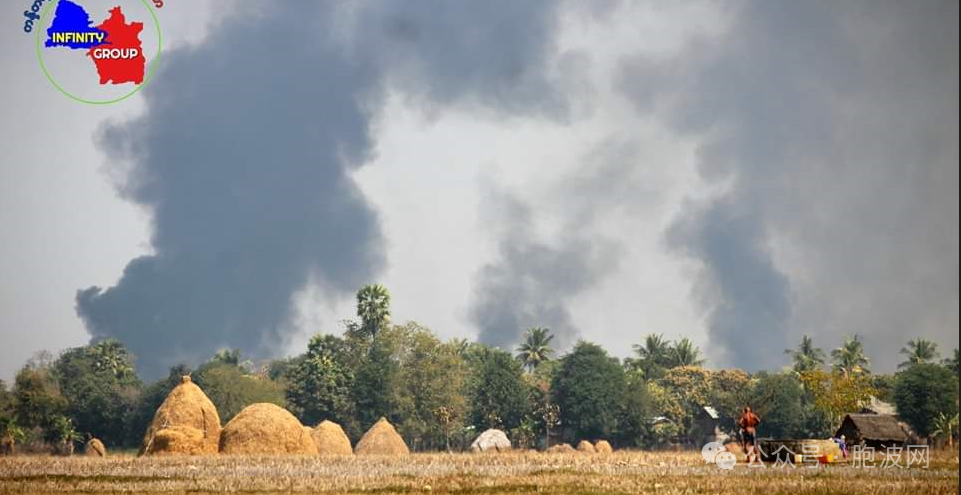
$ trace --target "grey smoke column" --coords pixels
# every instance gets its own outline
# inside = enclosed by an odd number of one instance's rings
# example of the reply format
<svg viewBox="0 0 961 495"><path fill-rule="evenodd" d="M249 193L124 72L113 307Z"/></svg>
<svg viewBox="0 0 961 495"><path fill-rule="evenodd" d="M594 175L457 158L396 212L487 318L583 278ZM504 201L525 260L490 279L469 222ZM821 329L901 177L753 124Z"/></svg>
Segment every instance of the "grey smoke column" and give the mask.
<svg viewBox="0 0 961 495"><path fill-rule="evenodd" d="M640 112L655 116L679 132L699 139L698 167L703 179L728 188L722 197L689 204L666 235L671 247L703 263L694 298L708 317L712 363L738 366L752 370L782 366L781 349L795 345L802 333L813 334L821 346L837 346L843 333L862 333L879 369L893 370L890 358L910 335L924 335L956 347L958 318L958 117L958 2L846 2L833 4L780 1L755 1L724 5L735 10L732 24L716 39L697 39L678 54L658 59L645 56L628 57L621 67L620 88Z"/></svg>
<svg viewBox="0 0 961 495"><path fill-rule="evenodd" d="M165 53L160 72L144 93L147 108L142 117L109 125L99 133L100 144L116 165L117 188L127 198L152 212L152 254L130 261L116 287L92 287L77 292L77 309L93 339L116 336L137 354L139 367L147 377L155 377L177 362L197 363L222 346L237 346L260 357L274 354L290 333L290 296L312 279L331 295L345 295L373 279L384 264L378 218L349 176L371 153L370 120L379 109L386 86L393 85L432 106L470 100L500 111L563 115L563 102L540 75L550 50L554 19L552 4L499 2L453 4L446 2L379 2L357 5L270 2L259 5L244 4L244 11L225 18L201 45Z"/></svg>

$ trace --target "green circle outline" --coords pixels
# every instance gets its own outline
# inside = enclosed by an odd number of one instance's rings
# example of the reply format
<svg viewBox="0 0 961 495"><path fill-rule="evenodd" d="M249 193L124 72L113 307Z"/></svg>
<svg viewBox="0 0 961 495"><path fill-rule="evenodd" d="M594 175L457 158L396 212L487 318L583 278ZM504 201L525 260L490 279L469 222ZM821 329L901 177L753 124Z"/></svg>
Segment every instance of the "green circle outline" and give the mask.
<svg viewBox="0 0 961 495"><path fill-rule="evenodd" d="M159 21L154 11L146 0L141 0L141 2L150 14L152 18L157 32L158 42L158 50L148 68L143 82L130 92L120 97L110 100L89 100L79 97L68 92L59 85L50 74L47 69L43 60L41 49L41 32L44 31L43 24L37 23L41 26L37 31L35 44L37 57L41 68L48 81L58 90L66 96L76 101L93 105L105 105L119 102L132 96L142 89L150 81L158 63L162 49L162 34L160 28ZM50 1L41 13L41 20L45 19L51 7L58 2Z"/></svg>

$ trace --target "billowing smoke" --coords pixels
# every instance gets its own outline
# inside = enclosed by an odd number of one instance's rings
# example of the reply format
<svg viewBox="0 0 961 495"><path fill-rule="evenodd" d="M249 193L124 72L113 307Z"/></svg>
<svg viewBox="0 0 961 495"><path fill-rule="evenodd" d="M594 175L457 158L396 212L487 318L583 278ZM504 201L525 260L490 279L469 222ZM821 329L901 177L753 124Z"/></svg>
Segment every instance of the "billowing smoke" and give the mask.
<svg viewBox="0 0 961 495"><path fill-rule="evenodd" d="M540 198L563 213L563 223L552 233L542 233L532 203L537 202L488 183L480 206L484 224L496 238L497 256L474 275L470 317L479 330L478 341L510 350L521 340L523 332L530 327L547 327L555 337L552 343L555 350L564 350L576 341L581 333L571 314L570 307L578 296L595 287L617 266L623 253L620 245L598 228L600 216L638 201L649 192L638 185L639 168L634 166L638 152L635 141L605 140L581 157L584 167L562 176L548 185L552 197Z"/></svg>
<svg viewBox="0 0 961 495"><path fill-rule="evenodd" d="M731 24L718 39L698 39L678 54L660 59L637 56L623 61L619 87L641 112L657 117L677 131L700 139L699 169L704 179L728 190L719 198L691 203L668 232L669 245L703 263L695 298L707 314L713 362L722 365L736 364L751 369L782 365L781 349L794 345L802 333L813 334L825 348L837 344L842 333L867 335L867 350L892 355L911 336L928 336L950 345L958 324L958 34L956 2L847 2L842 4L762 1L738 4ZM877 363L878 369L892 369L893 363Z"/></svg>
<svg viewBox="0 0 961 495"><path fill-rule="evenodd" d="M153 378L177 362L196 363L223 346L240 347L260 357L275 354L291 333L291 296L310 281L337 298L374 279L384 262L378 218L351 178L351 171L364 164L372 152L371 124L388 90L404 91L426 106L477 104L502 112L564 115L564 103L542 75L552 48L553 6L536 2L395 2L356 5L294 2L250 5L216 25L202 45L165 52L160 72L144 93L146 109L142 117L105 126L98 140L113 162L119 192L152 213L152 253L130 261L117 285L109 288L92 287L77 292L77 309L93 339L116 336L136 353L142 373Z"/></svg>

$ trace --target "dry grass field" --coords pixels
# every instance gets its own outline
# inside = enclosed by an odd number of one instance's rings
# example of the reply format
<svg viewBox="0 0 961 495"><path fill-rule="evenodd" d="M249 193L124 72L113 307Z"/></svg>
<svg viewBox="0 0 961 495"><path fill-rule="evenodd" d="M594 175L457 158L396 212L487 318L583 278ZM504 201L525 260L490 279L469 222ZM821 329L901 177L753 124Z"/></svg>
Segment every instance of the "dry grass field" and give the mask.
<svg viewBox="0 0 961 495"><path fill-rule="evenodd" d="M892 469L867 469L838 464L812 469L757 469L739 465L732 471L724 471L713 465L705 465L698 452L619 452L609 455L524 453L504 454L418 454L392 457L272 457L232 456L145 458L117 456L107 458L18 456L0 459L0 493L280 493L303 492L395 494L408 493L479 494L507 493L590 494L633 494L637 493L682 494L922 494L959 493L959 467L957 451L932 453L930 468Z"/></svg>

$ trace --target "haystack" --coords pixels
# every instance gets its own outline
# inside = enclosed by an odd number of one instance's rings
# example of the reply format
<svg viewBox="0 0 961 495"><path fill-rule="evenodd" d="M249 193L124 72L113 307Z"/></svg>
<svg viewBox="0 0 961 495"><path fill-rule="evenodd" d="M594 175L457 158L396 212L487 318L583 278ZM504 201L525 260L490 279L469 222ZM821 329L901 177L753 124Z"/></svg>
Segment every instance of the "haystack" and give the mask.
<svg viewBox="0 0 961 495"><path fill-rule="evenodd" d="M86 456L93 457L106 457L106 450L105 446L102 441L96 438L91 438L87 443L86 441L84 452Z"/></svg>
<svg viewBox="0 0 961 495"><path fill-rule="evenodd" d="M226 454L271 455L318 455L318 449L311 435L290 412L274 404L266 403L258 403L247 406L224 426L220 440L220 452Z"/></svg>
<svg viewBox="0 0 961 495"><path fill-rule="evenodd" d="M325 420L309 431L318 449L320 455L353 455L351 443L349 439L340 425L329 420Z"/></svg>
<svg viewBox="0 0 961 495"><path fill-rule="evenodd" d="M600 440L595 443L594 447L596 452L600 454L609 454L613 452L613 448L609 442L605 440Z"/></svg>
<svg viewBox="0 0 961 495"><path fill-rule="evenodd" d="M386 419L382 417L366 432L357 444L355 448L355 454L360 455L404 455L409 454L409 450L402 437L398 434L393 426Z"/></svg>
<svg viewBox="0 0 961 495"><path fill-rule="evenodd" d="M486 452L488 451L501 452L511 451L511 444L509 439L503 431L498 429L488 429L478 436L471 445L471 451L476 452Z"/></svg>
<svg viewBox="0 0 961 495"><path fill-rule="evenodd" d="M563 444L559 444L549 447L546 451L547 453L556 454L562 454L573 453L577 452L572 446L566 443L561 443Z"/></svg>
<svg viewBox="0 0 961 495"><path fill-rule="evenodd" d="M586 440L581 440L577 446L577 451L583 453L597 453L593 444Z"/></svg>
<svg viewBox="0 0 961 495"><path fill-rule="evenodd" d="M157 410L148 428L138 455L165 454L169 455L184 454L188 455L217 454L221 430L219 415L214 405L199 387L191 381L190 376L183 376L180 384L175 387Z"/></svg>

